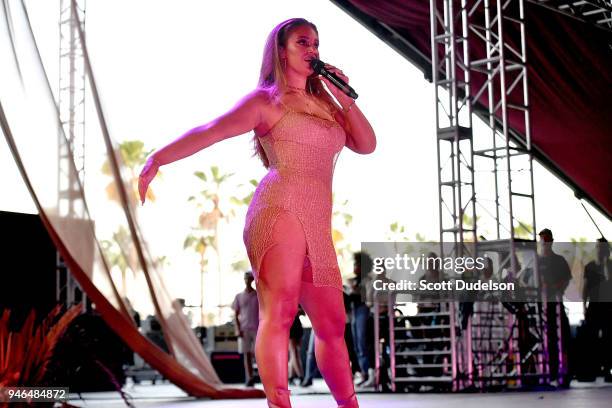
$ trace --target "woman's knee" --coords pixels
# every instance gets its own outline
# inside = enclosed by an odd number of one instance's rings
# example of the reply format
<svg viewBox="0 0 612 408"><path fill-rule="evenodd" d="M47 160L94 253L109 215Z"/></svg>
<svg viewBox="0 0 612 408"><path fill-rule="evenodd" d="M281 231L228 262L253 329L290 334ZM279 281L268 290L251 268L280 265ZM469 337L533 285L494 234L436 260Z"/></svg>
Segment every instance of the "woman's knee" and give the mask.
<svg viewBox="0 0 612 408"><path fill-rule="evenodd" d="M344 314L340 315L335 313L330 313L329 315L319 318L316 324L313 320L313 325L316 337L322 340L327 341L338 339L344 340L345 322Z"/></svg>
<svg viewBox="0 0 612 408"><path fill-rule="evenodd" d="M337 338L344 339L346 317L343 300L341 292L334 288L326 287L317 287L310 283L302 282L301 296L300 300L313 325L313 329L317 338L321 340L329 340Z"/></svg>
<svg viewBox="0 0 612 408"><path fill-rule="evenodd" d="M260 306L259 317L259 324L269 328L272 328L276 330L288 331L292 324L298 309L298 302L297 297L290 299L278 296L282 298L277 298L267 307L262 309Z"/></svg>

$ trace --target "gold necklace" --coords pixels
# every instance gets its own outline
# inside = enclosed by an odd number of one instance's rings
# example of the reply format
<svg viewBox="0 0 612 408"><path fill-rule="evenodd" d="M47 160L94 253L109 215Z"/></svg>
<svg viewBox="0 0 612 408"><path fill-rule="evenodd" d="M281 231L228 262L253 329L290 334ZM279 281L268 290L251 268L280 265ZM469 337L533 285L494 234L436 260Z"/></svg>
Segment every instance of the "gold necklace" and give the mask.
<svg viewBox="0 0 612 408"><path fill-rule="evenodd" d="M307 91L305 89L297 87L292 87L294 86L287 85L287 88L304 94L307 94Z"/></svg>
<svg viewBox="0 0 612 408"><path fill-rule="evenodd" d="M304 89L295 87L288 85L287 86L288 89L305 97L306 107L308 114L313 115L313 112L311 108L311 103L313 96Z"/></svg>

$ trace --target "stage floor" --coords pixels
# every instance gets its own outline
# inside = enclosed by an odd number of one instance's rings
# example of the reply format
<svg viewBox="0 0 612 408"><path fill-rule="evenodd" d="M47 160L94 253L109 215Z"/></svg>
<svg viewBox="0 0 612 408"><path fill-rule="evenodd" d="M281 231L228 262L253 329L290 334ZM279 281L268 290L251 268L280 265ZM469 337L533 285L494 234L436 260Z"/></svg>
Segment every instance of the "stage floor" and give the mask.
<svg viewBox="0 0 612 408"><path fill-rule="evenodd" d="M600 380L594 383L585 383L573 382L571 389L563 390L472 394L430 393L380 394L369 391L359 392L360 408L417 408L492 408L519 407L558 408L609 407L612 399L612 384L607 384ZM124 391L131 396L131 403L136 407L187 408L268 408L264 399L244 400L196 400L187 396L179 389L171 384L127 386ZM292 387L292 404L294 408L335 408L336 406L323 381L318 379L311 388ZM70 404L80 407L125 407L126 405L116 392L83 393L80 400L76 394L71 394Z"/></svg>

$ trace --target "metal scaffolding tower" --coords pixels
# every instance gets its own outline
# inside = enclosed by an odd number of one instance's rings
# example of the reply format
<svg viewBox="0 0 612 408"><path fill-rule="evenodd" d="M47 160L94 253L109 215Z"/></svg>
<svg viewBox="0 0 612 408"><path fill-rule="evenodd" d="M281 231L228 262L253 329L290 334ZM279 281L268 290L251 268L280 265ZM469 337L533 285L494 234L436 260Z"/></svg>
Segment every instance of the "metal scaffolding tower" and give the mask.
<svg viewBox="0 0 612 408"><path fill-rule="evenodd" d="M438 10L436 0L431 0L431 9L432 72L435 91L437 148L438 156L439 213L440 227L440 256L450 255L461 256L465 251L465 241L476 241L475 193L472 136L472 110L469 83L469 62L467 28L467 11L464 7L457 13L454 9L454 1L443 1L443 10ZM444 254L443 242L454 242L453 254ZM441 59L438 51L443 48Z"/></svg>
<svg viewBox="0 0 612 408"><path fill-rule="evenodd" d="M453 9L457 1L443 0L443 10L438 10L439 2L431 0L432 75L434 82L436 109L436 127L438 150L440 242L455 242L455 252L459 255L466 250L465 242L477 242L478 235L489 234L488 239L506 239L525 238L535 240L535 216L528 92L523 0L496 1L482 0L469 2L462 0L459 10ZM508 118L510 111L520 112L524 124L525 140L521 146L510 140ZM486 111L479 112L487 117L486 130L475 132L472 120L473 108L481 109L477 103L485 95L487 100ZM480 191L476 194L475 179L488 176L494 193L490 200ZM513 31L519 33L519 45L505 40L505 26L513 24ZM476 224L488 217L495 232L487 232ZM477 49L484 57L470 62L470 55ZM475 76L480 76L482 85L476 88L473 84Z"/></svg>
<svg viewBox="0 0 612 408"><path fill-rule="evenodd" d="M84 206L80 194L80 188L79 184L84 185L85 165L85 71L83 53L78 37L76 24L80 21L84 30L85 12L85 0L60 0L60 35L59 62L59 81L58 104L61 127L58 131L58 176L57 180L58 202L58 211L61 216L73 219L83 219ZM66 267L58 251L56 267L56 301L69 306L85 300L85 295ZM69 146L66 145L64 137L68 138ZM72 1L75 1L76 7L72 8ZM79 19L75 19L75 9Z"/></svg>
<svg viewBox="0 0 612 408"><path fill-rule="evenodd" d="M440 256L477 256L489 251L505 254L499 266L512 274L519 272L516 243L527 241L536 242L535 209L528 91L524 4L522 0L430 0L432 64L432 75L435 92L438 159L440 238ZM500 371L491 366L477 372L505 378L507 385L510 379L520 385L521 357L518 353L516 322L504 308L494 307L487 318L501 322L503 327L508 327L506 348L500 361L485 358L491 343L481 348L475 347L471 327L483 323L481 314L463 332L456 324L449 329L458 336L454 348L453 389L459 389L474 385L473 357L503 366L505 371ZM513 123L525 130L523 141L510 140L509 115L513 115ZM452 243L452 252L445 255L443 243ZM485 119L483 123L471 120L474 113ZM540 328L542 319L536 319Z"/></svg>

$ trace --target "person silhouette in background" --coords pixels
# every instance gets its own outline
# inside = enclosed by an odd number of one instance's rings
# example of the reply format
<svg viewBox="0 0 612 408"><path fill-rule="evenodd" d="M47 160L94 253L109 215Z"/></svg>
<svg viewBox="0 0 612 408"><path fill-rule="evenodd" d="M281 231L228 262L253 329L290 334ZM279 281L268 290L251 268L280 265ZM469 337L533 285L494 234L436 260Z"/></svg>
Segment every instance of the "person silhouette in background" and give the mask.
<svg viewBox="0 0 612 408"><path fill-rule="evenodd" d="M373 379L369 378L372 372L370 369L369 354L367 338L368 320L370 316L370 309L366 303L368 290L367 288L373 266L373 262L370 256L364 252L357 252L353 254L354 276L351 280L351 291L349 295L351 304L351 313L350 317L351 325L351 329L355 352L359 361L360 377L357 381L357 386L371 385Z"/></svg>
<svg viewBox="0 0 612 408"><path fill-rule="evenodd" d="M296 379L300 384L304 379L304 371L301 356L301 345L304 332L302 324L299 316L304 315L304 311L299 307L291 327L289 336L290 340L289 347L289 383L293 384Z"/></svg>
<svg viewBox="0 0 612 408"><path fill-rule="evenodd" d="M563 387L569 387L569 377L566 367L560 367L560 356L567 362L567 347L571 334L569 326L569 322L563 301L563 296L572 276L569 266L564 257L554 252L552 248L554 240L552 231L546 228L539 232L540 253L538 257L538 268L540 279L540 283L546 303L546 314L548 349L551 379ZM562 338L558 337L558 320L561 324Z"/></svg>
<svg viewBox="0 0 612 408"><path fill-rule="evenodd" d="M245 289L236 295L231 307L235 313L235 323L236 333L238 337L239 352L244 354L244 363L246 382L247 387L253 386L255 382L255 378L253 374L253 368L255 341L258 328L259 318L258 310L259 306L256 290L252 286L254 279L251 270L244 273Z"/></svg>
<svg viewBox="0 0 612 408"><path fill-rule="evenodd" d="M606 382L612 382L612 259L610 259L610 248L607 240L602 237L597 240L596 247L596 260L589 262L585 267L584 273L583 300L585 323L587 329L589 341L599 353L599 362L595 364L603 369L604 378Z"/></svg>

